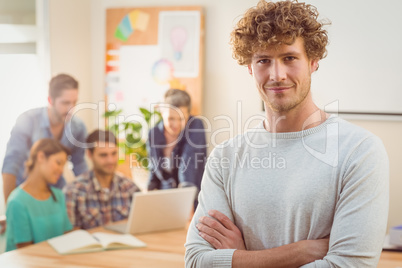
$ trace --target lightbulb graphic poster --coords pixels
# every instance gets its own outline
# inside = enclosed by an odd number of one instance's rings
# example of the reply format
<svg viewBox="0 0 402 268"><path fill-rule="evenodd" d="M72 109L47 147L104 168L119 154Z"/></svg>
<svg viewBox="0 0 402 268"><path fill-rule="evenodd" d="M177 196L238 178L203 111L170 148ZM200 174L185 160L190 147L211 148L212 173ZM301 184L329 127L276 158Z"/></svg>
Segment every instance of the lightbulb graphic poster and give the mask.
<svg viewBox="0 0 402 268"><path fill-rule="evenodd" d="M200 12L194 11L164 11L159 13L159 30L158 41L161 51L161 57L168 60L173 63L174 69L174 75L177 77L197 77L198 75L199 50L200 28Z"/></svg>
<svg viewBox="0 0 402 268"><path fill-rule="evenodd" d="M107 9L106 16L106 46L105 83L107 104L114 104L115 109L123 109L122 115L127 117L140 114L139 107L150 109L157 103L161 102L167 89L174 88L185 90L189 93L192 99L192 115L201 115L202 99L202 78L204 21L202 8L194 6L188 7L179 7L132 7Z"/></svg>

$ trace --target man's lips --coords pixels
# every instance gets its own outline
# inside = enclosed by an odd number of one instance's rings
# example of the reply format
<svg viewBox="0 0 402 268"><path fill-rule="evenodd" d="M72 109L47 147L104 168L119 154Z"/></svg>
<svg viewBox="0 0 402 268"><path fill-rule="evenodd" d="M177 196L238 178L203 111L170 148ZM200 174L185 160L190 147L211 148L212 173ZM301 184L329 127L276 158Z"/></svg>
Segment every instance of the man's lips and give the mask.
<svg viewBox="0 0 402 268"><path fill-rule="evenodd" d="M108 169L112 169L116 168L116 164L108 164L110 165L106 165L104 166Z"/></svg>
<svg viewBox="0 0 402 268"><path fill-rule="evenodd" d="M275 92L283 92L291 88L293 86L274 86L272 87L266 87L267 90Z"/></svg>

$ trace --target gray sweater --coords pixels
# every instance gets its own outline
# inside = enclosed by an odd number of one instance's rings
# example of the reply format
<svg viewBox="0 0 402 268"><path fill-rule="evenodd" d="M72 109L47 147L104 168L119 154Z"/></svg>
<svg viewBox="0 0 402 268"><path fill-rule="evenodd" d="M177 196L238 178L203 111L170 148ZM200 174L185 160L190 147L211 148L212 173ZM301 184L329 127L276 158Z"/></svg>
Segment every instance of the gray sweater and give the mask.
<svg viewBox="0 0 402 268"><path fill-rule="evenodd" d="M231 267L234 249L216 250L198 235L196 227L199 217L207 215L208 210L215 209L227 215L242 232L247 250L259 250L273 248L302 240L323 238L330 235L329 250L325 258L302 267L376 267L379 258L386 229L389 197L389 165L387 155L381 140L369 132L332 115L322 125L299 132L279 133L269 133L264 129L263 124L216 147L209 158L203 177L198 207L189 228L186 244L185 267Z"/></svg>

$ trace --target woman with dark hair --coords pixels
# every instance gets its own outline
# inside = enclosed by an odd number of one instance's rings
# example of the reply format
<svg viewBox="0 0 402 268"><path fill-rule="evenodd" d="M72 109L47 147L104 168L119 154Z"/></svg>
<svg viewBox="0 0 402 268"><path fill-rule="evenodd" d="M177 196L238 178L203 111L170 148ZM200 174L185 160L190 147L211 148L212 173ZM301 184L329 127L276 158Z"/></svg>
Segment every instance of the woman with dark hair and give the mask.
<svg viewBox="0 0 402 268"><path fill-rule="evenodd" d="M72 229L72 226L68 218L66 210L64 195L60 189L49 186L49 184L55 184L62 173L70 151L55 139L46 138L36 141L30 151L30 155L25 165L26 167L27 179L11 193L8 199L6 213L7 225L6 234L7 240L6 251L8 251L43 241L62 234Z"/></svg>

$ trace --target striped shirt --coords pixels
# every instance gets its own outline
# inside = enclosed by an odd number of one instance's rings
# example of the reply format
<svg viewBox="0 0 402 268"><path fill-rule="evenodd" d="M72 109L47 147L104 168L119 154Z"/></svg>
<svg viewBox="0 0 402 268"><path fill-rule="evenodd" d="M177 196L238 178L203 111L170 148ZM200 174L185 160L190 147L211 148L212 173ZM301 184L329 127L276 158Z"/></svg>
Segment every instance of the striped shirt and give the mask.
<svg viewBox="0 0 402 268"><path fill-rule="evenodd" d="M102 188L94 175L92 170L81 175L74 181L66 185L63 190L65 194L67 210L70 221L76 227L83 229L88 229L104 225L110 222L122 220L127 218L129 213L133 193L140 190L132 180L116 174L112 180L110 188Z"/></svg>

